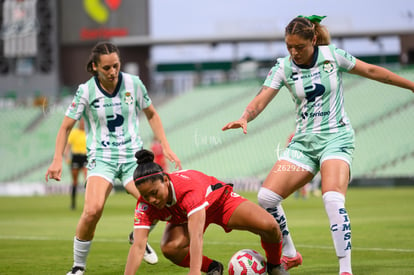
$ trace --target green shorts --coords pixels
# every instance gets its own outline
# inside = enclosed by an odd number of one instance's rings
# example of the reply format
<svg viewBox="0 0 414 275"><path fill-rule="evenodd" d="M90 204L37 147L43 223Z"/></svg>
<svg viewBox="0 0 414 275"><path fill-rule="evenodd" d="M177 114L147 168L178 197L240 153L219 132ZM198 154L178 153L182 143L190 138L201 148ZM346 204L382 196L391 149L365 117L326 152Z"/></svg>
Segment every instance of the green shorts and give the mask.
<svg viewBox="0 0 414 275"><path fill-rule="evenodd" d="M279 158L281 160L286 160L314 174L318 172L323 161L330 159L339 159L348 163L351 172L352 157L355 147L354 130L344 130L336 133L325 133L321 134L303 133L295 134L288 146L282 153Z"/></svg>
<svg viewBox="0 0 414 275"><path fill-rule="evenodd" d="M135 161L126 163L115 163L99 160L93 159L89 161L87 166L88 170L88 178L91 176L98 176L103 178L108 181L113 185L114 185L116 179L119 179L124 186L133 180L133 174L137 166L137 164Z"/></svg>

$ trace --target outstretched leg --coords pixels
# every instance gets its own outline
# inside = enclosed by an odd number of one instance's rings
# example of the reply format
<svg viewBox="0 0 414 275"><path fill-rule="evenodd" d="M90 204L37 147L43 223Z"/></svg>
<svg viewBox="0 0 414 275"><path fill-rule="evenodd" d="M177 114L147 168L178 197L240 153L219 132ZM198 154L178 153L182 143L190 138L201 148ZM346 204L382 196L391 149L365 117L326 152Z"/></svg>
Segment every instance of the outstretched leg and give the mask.
<svg viewBox="0 0 414 275"><path fill-rule="evenodd" d="M261 243L262 247L265 251L268 265L268 270L269 274L288 274L281 265L282 239L279 226L274 218L262 208L256 204L250 201L244 201L235 209L228 222L227 227L233 229L246 230L259 235L261 238Z"/></svg>
<svg viewBox="0 0 414 275"><path fill-rule="evenodd" d="M283 254L282 262L286 270L299 265L302 264L302 256L296 249L289 230L286 216L283 208L281 204L284 198L285 198L309 182L312 178L313 174L285 160L279 160L274 166L267 177L258 193L258 201L259 205L272 215L279 224L283 240L282 254Z"/></svg>

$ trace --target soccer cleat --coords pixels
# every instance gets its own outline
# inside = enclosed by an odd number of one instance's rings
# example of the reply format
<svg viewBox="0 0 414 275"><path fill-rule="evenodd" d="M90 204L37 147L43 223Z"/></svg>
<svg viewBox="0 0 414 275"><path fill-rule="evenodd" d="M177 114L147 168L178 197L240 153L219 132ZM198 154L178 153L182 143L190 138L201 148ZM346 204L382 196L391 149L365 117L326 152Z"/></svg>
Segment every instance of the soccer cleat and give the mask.
<svg viewBox="0 0 414 275"><path fill-rule="evenodd" d="M150 264L156 264L158 261L158 257L154 249L147 243L146 248L144 255L144 261L145 261ZM129 235L129 243L132 245L134 241L134 236L132 231Z"/></svg>
<svg viewBox="0 0 414 275"><path fill-rule="evenodd" d="M289 257L283 256L281 260L283 266L285 270L288 270L294 267L301 265L303 260L301 254L298 252L297 252L295 257Z"/></svg>
<svg viewBox="0 0 414 275"><path fill-rule="evenodd" d="M224 267L223 266L220 262L214 261L210 264L208 272L207 271L206 275L223 275L223 271Z"/></svg>
<svg viewBox="0 0 414 275"><path fill-rule="evenodd" d="M267 273L270 275L289 275L289 272L285 270L285 269L282 264L278 265L273 265L269 263L267 263Z"/></svg>
<svg viewBox="0 0 414 275"><path fill-rule="evenodd" d="M347 272L342 272L341 275L353 275L351 273Z"/></svg>
<svg viewBox="0 0 414 275"><path fill-rule="evenodd" d="M67 273L67 275L83 275L85 273L84 268L77 266L72 267L72 270Z"/></svg>
<svg viewBox="0 0 414 275"><path fill-rule="evenodd" d="M145 261L150 264L156 264L158 261L158 257L156 253L151 246L147 243L146 245L146 249L144 255L144 261Z"/></svg>

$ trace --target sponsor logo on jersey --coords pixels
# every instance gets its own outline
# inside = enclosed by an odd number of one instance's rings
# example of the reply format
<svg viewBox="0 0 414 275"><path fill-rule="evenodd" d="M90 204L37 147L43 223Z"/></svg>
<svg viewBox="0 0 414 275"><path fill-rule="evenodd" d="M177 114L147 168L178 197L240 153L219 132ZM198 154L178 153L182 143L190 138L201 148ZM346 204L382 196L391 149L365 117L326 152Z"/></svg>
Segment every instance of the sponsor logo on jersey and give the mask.
<svg viewBox="0 0 414 275"><path fill-rule="evenodd" d="M324 111L322 112L316 112L312 113L304 112L301 114L302 119L306 119L308 117L312 118L317 117L329 116L330 115L330 111Z"/></svg>
<svg viewBox="0 0 414 275"><path fill-rule="evenodd" d="M308 102L315 102L315 99L323 95L325 91L325 87L322 84L316 83L313 84L308 86L307 85L304 89L306 94L306 98Z"/></svg>
<svg viewBox="0 0 414 275"><path fill-rule="evenodd" d="M231 192L230 196L231 194L231 197L240 197L240 195L234 192Z"/></svg>
<svg viewBox="0 0 414 275"><path fill-rule="evenodd" d="M299 74L297 72L293 72L290 78L294 81L298 80L299 79L297 75Z"/></svg>
<svg viewBox="0 0 414 275"><path fill-rule="evenodd" d="M123 105L119 102L115 102L103 103L99 102L102 101L102 98L97 98L91 102L90 105L90 106L96 108L94 109L98 109L104 107L108 107L118 106Z"/></svg>
<svg viewBox="0 0 414 275"><path fill-rule="evenodd" d="M101 144L103 147L108 147L110 144L110 142L108 141L102 141Z"/></svg>
<svg viewBox="0 0 414 275"><path fill-rule="evenodd" d="M108 107L119 106L122 104L119 102L115 102L117 103L109 103L103 104L103 107Z"/></svg>
<svg viewBox="0 0 414 275"><path fill-rule="evenodd" d="M124 141L118 142L112 142L112 146L118 147L119 146L124 145L131 142L131 139L129 139Z"/></svg>
<svg viewBox="0 0 414 275"><path fill-rule="evenodd" d="M97 110L100 106L99 103L99 99L97 99L93 100L90 104L90 106L96 108Z"/></svg>
<svg viewBox="0 0 414 275"><path fill-rule="evenodd" d="M137 211L139 212L143 212L147 211L149 207L148 204L144 203L145 202L140 202L137 207Z"/></svg>
<svg viewBox="0 0 414 275"><path fill-rule="evenodd" d="M107 125L108 129L110 132L114 132L116 127L120 126L122 125L124 121L124 117L120 114L116 114L115 112L115 114L111 116L107 116Z"/></svg>
<svg viewBox="0 0 414 275"><path fill-rule="evenodd" d="M345 125L349 124L349 120L345 117L343 118L341 118L340 122L339 120L339 124L342 126L346 126Z"/></svg>
<svg viewBox="0 0 414 275"><path fill-rule="evenodd" d="M311 74L302 74L300 77L300 79L302 79L315 78L320 77L321 72L315 72ZM299 80L299 75L298 77L299 73L297 72L292 72L292 73L290 78L294 81Z"/></svg>
<svg viewBox="0 0 414 275"><path fill-rule="evenodd" d="M131 139L128 139L128 140L117 142L115 141L111 143L112 142L106 141L102 141L101 144L105 148L109 146L116 147L123 145L124 145L131 142Z"/></svg>

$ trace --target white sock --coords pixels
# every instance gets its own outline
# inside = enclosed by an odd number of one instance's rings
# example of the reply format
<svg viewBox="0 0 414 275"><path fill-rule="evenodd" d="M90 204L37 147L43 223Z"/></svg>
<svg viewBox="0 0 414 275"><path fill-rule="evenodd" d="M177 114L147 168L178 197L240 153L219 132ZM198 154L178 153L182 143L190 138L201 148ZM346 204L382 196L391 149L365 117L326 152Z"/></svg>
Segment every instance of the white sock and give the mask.
<svg viewBox="0 0 414 275"><path fill-rule="evenodd" d="M328 191L322 196L325 207L325 209L329 219L331 233L337 256L338 256L340 268L340 273L344 272L348 272L352 274L351 261L351 230L349 217L347 212L345 208L345 197L340 193L332 191Z"/></svg>
<svg viewBox="0 0 414 275"><path fill-rule="evenodd" d="M279 224L282 235L283 240L282 247L282 255L289 257L295 257L297 252L289 231L286 216L281 203L284 200L281 196L266 188L261 187L258 193L258 201L259 205L272 215L276 220Z"/></svg>
<svg viewBox="0 0 414 275"><path fill-rule="evenodd" d="M86 261L88 254L90 250L91 244L92 241L84 241L78 240L75 236L74 239L74 244L73 248L74 256L74 265L72 266L77 266L85 268L86 266Z"/></svg>

